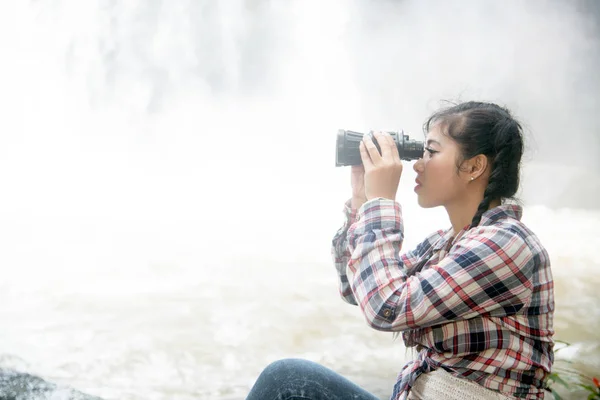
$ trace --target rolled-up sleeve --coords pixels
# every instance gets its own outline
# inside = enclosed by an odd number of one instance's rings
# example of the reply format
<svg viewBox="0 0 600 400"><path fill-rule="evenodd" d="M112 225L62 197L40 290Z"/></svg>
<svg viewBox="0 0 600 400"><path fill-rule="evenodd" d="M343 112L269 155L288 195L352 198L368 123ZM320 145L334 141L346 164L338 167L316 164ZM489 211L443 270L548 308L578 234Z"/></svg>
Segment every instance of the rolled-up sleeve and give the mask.
<svg viewBox="0 0 600 400"><path fill-rule="evenodd" d="M340 295L343 300L353 305L357 305L357 303L347 278L346 272L346 268L351 255L348 245L347 234L350 227L355 221L356 219L357 210L351 207L351 200L348 200L344 205L343 211L345 219L343 225L335 234L332 241L331 252L333 260L338 276L338 287Z"/></svg>

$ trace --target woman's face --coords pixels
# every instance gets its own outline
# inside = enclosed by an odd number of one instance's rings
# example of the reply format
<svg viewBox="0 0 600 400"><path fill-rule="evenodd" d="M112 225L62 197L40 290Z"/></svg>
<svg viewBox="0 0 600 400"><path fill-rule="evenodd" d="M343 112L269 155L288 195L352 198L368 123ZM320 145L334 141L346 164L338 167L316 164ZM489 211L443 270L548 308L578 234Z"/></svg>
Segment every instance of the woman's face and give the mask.
<svg viewBox="0 0 600 400"><path fill-rule="evenodd" d="M460 200L465 192L468 179L457 172L457 161L460 155L460 150L457 143L450 137L442 132L440 124L436 124L427 134L423 158L418 160L413 167L417 174L415 191L418 196L418 202L421 207L428 208L440 206L446 206Z"/></svg>

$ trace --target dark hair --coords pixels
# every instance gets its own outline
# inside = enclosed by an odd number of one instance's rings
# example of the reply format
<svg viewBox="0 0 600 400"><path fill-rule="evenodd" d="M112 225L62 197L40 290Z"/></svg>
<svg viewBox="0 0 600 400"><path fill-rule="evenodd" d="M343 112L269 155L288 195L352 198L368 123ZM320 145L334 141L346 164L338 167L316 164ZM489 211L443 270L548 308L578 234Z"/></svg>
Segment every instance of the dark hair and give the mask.
<svg viewBox="0 0 600 400"><path fill-rule="evenodd" d="M492 103L470 101L458 104L446 109L442 109L428 118L424 125L424 130L426 134L434 124L441 123L442 131L457 142L462 151L461 157L457 162L457 174L464 161L480 154L487 156L491 166L489 181L484 193L484 196L472 221L471 226L477 226L483 213L488 210L491 201L508 199L513 198L519 187L519 174L521 158L524 150L522 128L507 109Z"/></svg>

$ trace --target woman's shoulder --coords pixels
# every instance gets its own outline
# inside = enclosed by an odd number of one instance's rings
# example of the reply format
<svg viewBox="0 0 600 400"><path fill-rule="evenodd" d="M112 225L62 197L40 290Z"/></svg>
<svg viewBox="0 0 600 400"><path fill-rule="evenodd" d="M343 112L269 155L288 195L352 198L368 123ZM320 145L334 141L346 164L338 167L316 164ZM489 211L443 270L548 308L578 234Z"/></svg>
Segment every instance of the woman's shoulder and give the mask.
<svg viewBox="0 0 600 400"><path fill-rule="evenodd" d="M478 226L471 229L470 236L480 236L496 241L501 245L515 240L524 242L534 255L540 255L548 259L545 247L535 232L522 221L523 209L521 205L515 204L504 204L493 208L484 213Z"/></svg>

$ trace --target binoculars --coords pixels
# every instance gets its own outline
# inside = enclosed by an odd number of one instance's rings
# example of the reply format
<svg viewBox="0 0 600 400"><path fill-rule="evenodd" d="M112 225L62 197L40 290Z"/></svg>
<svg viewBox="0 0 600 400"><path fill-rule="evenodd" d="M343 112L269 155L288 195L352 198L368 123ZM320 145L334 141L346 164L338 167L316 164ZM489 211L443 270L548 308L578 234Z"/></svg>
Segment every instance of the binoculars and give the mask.
<svg viewBox="0 0 600 400"><path fill-rule="evenodd" d="M337 134L336 145L336 167L352 165L358 165L362 164L359 147L364 135L363 133L339 129ZM398 150L401 159L409 161L418 159L423 156L424 144L420 141L410 140L409 136L405 135L403 131L397 132L388 132L393 138ZM381 149L373 135L373 130L368 133L379 151L381 154Z"/></svg>

